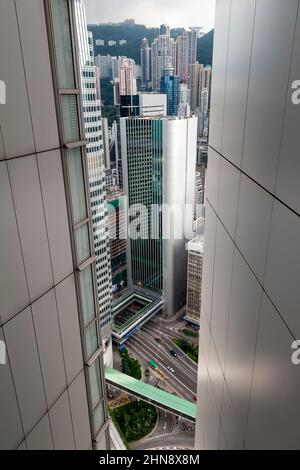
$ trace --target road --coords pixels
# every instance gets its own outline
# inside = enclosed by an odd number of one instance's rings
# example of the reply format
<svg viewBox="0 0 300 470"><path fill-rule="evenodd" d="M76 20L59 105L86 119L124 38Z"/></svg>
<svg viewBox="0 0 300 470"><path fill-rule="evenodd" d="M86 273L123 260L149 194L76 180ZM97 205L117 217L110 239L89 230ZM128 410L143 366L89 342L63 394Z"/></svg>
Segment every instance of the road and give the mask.
<svg viewBox="0 0 300 470"><path fill-rule="evenodd" d="M172 338L183 338L196 344L199 338L188 337L179 331L183 326L182 321L166 322L156 317L147 322L139 331L126 341L126 346L131 355L137 358L141 364L143 371L149 369L149 376L144 376L142 380L154 386L158 385L162 388L183 398L192 401L197 392L197 364L185 355L182 350L173 343ZM130 448L143 450L150 449L164 449L168 448L189 449L194 449L194 431L183 431L182 422L177 420L174 415L170 414L158 409L159 415L159 420L155 430L150 438L144 440L130 445ZM158 365L160 370L165 374L166 378L162 381L158 376L147 364L150 359L154 360ZM170 353L171 348L177 352L177 357L172 356ZM168 365L174 369L174 374L167 370ZM159 343L154 339L159 338Z"/></svg>
<svg viewBox="0 0 300 470"><path fill-rule="evenodd" d="M193 361L186 357L182 351L167 337L165 333L159 332L150 325L146 324L140 331L127 341L127 346L132 352L146 367L149 360L152 359L158 364L159 368L167 377L164 381L164 385L177 395L191 401L196 394L197 388L197 366ZM170 354L170 349L174 349L178 354L176 358ZM176 371L172 373L166 368L170 366ZM152 378L152 384L155 385L159 380ZM155 341L156 336L160 338L160 343ZM154 373L151 377L156 377Z"/></svg>
<svg viewBox="0 0 300 470"><path fill-rule="evenodd" d="M178 449L194 449L194 442L195 436L193 432L176 432L178 433L162 434L154 437L147 440L136 443L130 445L130 448L134 450L139 450L162 449L166 449L172 447Z"/></svg>
<svg viewBox="0 0 300 470"><path fill-rule="evenodd" d="M157 320L151 320L144 325L147 328L151 328L164 335L175 338L179 339L183 339L192 343L196 345L198 345L199 341L199 337L188 336L178 330L182 329L175 326L168 326L165 322L165 324L158 323Z"/></svg>

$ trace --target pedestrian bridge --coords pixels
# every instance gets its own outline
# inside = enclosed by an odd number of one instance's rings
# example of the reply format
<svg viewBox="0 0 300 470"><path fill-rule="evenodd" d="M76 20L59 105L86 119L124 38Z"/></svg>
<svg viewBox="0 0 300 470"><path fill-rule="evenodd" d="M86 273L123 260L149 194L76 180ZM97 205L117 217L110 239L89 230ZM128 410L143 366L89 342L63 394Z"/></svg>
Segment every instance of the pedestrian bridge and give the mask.
<svg viewBox="0 0 300 470"><path fill-rule="evenodd" d="M196 404L187 400L176 396L171 393L166 392L151 385L142 382L114 369L109 368L105 368L105 381L109 384L147 402L148 402L161 409L182 417L190 421L195 422L196 418Z"/></svg>

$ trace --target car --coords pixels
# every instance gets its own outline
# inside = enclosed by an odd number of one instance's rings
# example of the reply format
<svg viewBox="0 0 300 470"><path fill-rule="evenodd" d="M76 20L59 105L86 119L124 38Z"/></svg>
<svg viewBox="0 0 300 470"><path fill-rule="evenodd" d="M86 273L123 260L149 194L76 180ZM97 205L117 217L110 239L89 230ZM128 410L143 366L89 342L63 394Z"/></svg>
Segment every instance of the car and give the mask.
<svg viewBox="0 0 300 470"><path fill-rule="evenodd" d="M177 357L177 355L176 351L172 350L170 350L170 354L171 354L175 357Z"/></svg>
<svg viewBox="0 0 300 470"><path fill-rule="evenodd" d="M193 396L193 399L196 403L197 401L197 397L195 396Z"/></svg>
<svg viewBox="0 0 300 470"><path fill-rule="evenodd" d="M157 343L161 343L161 339L156 337L155 340Z"/></svg>
<svg viewBox="0 0 300 470"><path fill-rule="evenodd" d="M172 373L176 372L175 371L174 368L170 367L172 366L167 366L167 369Z"/></svg>
<svg viewBox="0 0 300 470"><path fill-rule="evenodd" d="M145 376L148 377L149 375L149 371L147 368L145 371Z"/></svg>

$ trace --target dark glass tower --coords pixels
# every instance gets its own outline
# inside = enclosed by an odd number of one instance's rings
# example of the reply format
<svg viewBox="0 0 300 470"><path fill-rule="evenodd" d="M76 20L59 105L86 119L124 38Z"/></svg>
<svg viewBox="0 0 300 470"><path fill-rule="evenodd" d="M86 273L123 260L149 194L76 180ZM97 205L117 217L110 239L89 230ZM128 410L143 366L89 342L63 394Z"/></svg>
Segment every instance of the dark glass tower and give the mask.
<svg viewBox="0 0 300 470"><path fill-rule="evenodd" d="M170 65L165 67L163 72L163 76L160 83L160 92L167 95L167 116L177 116L178 112L179 98L179 79L178 75L174 75L174 68Z"/></svg>

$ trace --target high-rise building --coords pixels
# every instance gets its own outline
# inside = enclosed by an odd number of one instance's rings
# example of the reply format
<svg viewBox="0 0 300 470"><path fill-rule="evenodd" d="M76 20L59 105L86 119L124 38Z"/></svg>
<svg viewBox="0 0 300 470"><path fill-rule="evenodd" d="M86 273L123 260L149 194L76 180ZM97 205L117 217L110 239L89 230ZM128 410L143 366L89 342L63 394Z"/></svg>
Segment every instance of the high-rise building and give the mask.
<svg viewBox="0 0 300 470"><path fill-rule="evenodd" d="M120 72L119 79L120 77L119 88L119 92L121 96L124 95L128 95L132 96L137 94L137 87L135 75L135 70L133 65L129 64L123 64L120 68Z"/></svg>
<svg viewBox="0 0 300 470"><path fill-rule="evenodd" d="M195 64L197 61L197 44L198 34L197 30L192 28L187 32L188 36L189 44L189 54L188 59L189 65Z"/></svg>
<svg viewBox="0 0 300 470"><path fill-rule="evenodd" d="M177 75L174 75L174 68L170 65L163 68L163 75L161 79L160 86L160 92L166 95L167 99L167 116L178 116L179 94L179 79Z"/></svg>
<svg viewBox="0 0 300 470"><path fill-rule="evenodd" d="M139 116L139 95L119 95L119 84L115 82L114 89L115 104L116 112L117 136L116 144L117 142L116 153L116 166L118 174L118 185L121 190L123 187L123 181L122 158L121 148L120 125L120 118L122 117Z"/></svg>
<svg viewBox="0 0 300 470"><path fill-rule="evenodd" d="M119 79L120 71L120 67L121 63L120 62L120 58L118 57L111 57L111 66L112 80L114 80Z"/></svg>
<svg viewBox="0 0 300 470"><path fill-rule="evenodd" d="M196 33L197 39L200 39L205 33L201 30L203 30L203 27L197 26L192 26L194 27L189 28Z"/></svg>
<svg viewBox="0 0 300 470"><path fill-rule="evenodd" d="M173 38L172 39L168 33L163 35L159 35L154 41L151 46L151 77L152 87L154 91L159 91L160 87L160 81L163 75L163 69L168 66L171 65L175 71L176 67L176 44Z"/></svg>
<svg viewBox="0 0 300 470"><path fill-rule="evenodd" d="M205 65L196 63L190 66L190 74L189 85L191 92L191 108L193 112L201 106L201 95L204 88L208 91L209 99L208 104L210 107L210 94L211 82L212 70L210 66L203 67Z"/></svg>
<svg viewBox="0 0 300 470"><path fill-rule="evenodd" d="M176 41L177 53L177 73L181 82L188 83L190 75L190 66L196 63L197 57L197 31L193 30L185 31L182 35L177 37Z"/></svg>
<svg viewBox="0 0 300 470"><path fill-rule="evenodd" d="M106 190L109 196L109 193L114 192L118 190L118 173L116 168L105 169L105 178Z"/></svg>
<svg viewBox="0 0 300 470"><path fill-rule="evenodd" d="M140 93L136 95L122 95L117 96L118 91L118 87L115 86L115 95L117 103L116 108L116 129L117 127L116 165L118 176L118 185L121 190L123 187L122 152L121 151L120 122L120 118L125 117L134 117L147 115L148 116L167 116L167 100L166 95L150 93Z"/></svg>
<svg viewBox="0 0 300 470"><path fill-rule="evenodd" d="M197 165L199 166L203 166L207 167L208 155L208 142L207 135L206 137L198 138L197 151ZM198 127L198 133L199 131L199 125Z"/></svg>
<svg viewBox="0 0 300 470"><path fill-rule="evenodd" d="M198 117L198 136L199 138L206 137L208 136L209 126L209 101L210 97L209 90L205 88L203 88L201 94L200 104L199 108L197 108L195 113Z"/></svg>
<svg viewBox="0 0 300 470"><path fill-rule="evenodd" d="M196 237L203 234L204 225L205 219L204 220L205 211L204 213L205 193L205 173L206 169L204 165L200 166L197 165L197 170L195 176L195 205L194 228L194 232Z"/></svg>
<svg viewBox="0 0 300 470"><path fill-rule="evenodd" d="M195 200L196 206L198 206L203 205L205 201L204 198L205 178L205 167L200 167L200 171L196 171L196 197L195 195L196 202Z"/></svg>
<svg viewBox="0 0 300 470"><path fill-rule="evenodd" d="M108 118L102 118L102 138L103 142L104 160L104 165L105 169L110 169L111 165L110 156L110 130L108 126Z"/></svg>
<svg viewBox="0 0 300 470"><path fill-rule="evenodd" d="M160 35L165 35L170 36L170 26L166 24L162 24L161 26L160 24Z"/></svg>
<svg viewBox="0 0 300 470"><path fill-rule="evenodd" d="M204 246L204 236L200 236L192 240L188 244L188 252L187 275L187 288L186 311L185 319L190 322L200 326L201 299L202 281L203 250Z"/></svg>
<svg viewBox="0 0 300 470"><path fill-rule="evenodd" d="M144 87L148 88L149 84L151 80L151 48L149 45L148 41L145 37L142 41L141 48L141 56L142 78L142 83Z"/></svg>
<svg viewBox="0 0 300 470"><path fill-rule="evenodd" d="M136 71L136 65L134 60L125 56L112 56L110 54L106 55L97 55L94 60L95 64L100 70L100 78L105 79L115 80L120 78L120 70L122 65L128 65L132 66L134 73L134 77L138 76L136 75L140 73Z"/></svg>
<svg viewBox="0 0 300 470"><path fill-rule="evenodd" d="M173 315L184 305L186 296L186 270L187 256L185 242L192 232L194 209L197 132L197 117L183 119L160 117L121 118L121 136L123 167L124 192L128 199L129 212L136 205L143 205L143 216L140 222L139 235L128 238L127 249L127 267L129 287L136 285L155 290L163 294L166 315Z"/></svg>
<svg viewBox="0 0 300 470"><path fill-rule="evenodd" d="M112 191L108 196L107 200L108 206L108 230L110 242L111 263L112 271L112 279L113 293L119 292L127 284L126 245L126 238L125 234L126 228L125 219L126 211L125 213L124 197L122 192L118 191Z"/></svg>
<svg viewBox="0 0 300 470"><path fill-rule="evenodd" d="M293 103L293 81L299 79L300 29L299 1L288 1L217 0L216 5L211 113L208 167L206 190L206 217L201 318L198 390L199 401L196 431L196 449L299 449L299 426L300 406L299 397L300 367L297 363L297 339L300 333L299 305L300 301L300 186L299 133L300 107Z"/></svg>
<svg viewBox="0 0 300 470"><path fill-rule="evenodd" d="M180 82L187 83L188 79L189 69L189 41L188 36L185 32L182 36L178 36L176 40L176 53L177 57L176 60L177 70L177 74L179 77Z"/></svg>
<svg viewBox="0 0 300 470"><path fill-rule="evenodd" d="M0 6L0 44L1 78L7 85L7 103L0 106L0 215L1 219L0 242L0 338L7 352L6 364L0 364L0 449L105 449L109 448L108 421L97 295L95 261L92 233L92 218L87 180L87 162L84 129L79 93L80 78L77 72L74 12L74 2L65 0L2 2Z"/></svg>
<svg viewBox="0 0 300 470"><path fill-rule="evenodd" d="M125 65L132 67L133 73L134 78L135 76L135 69L136 65L134 59L129 58L125 56L120 56L118 57L113 57L112 60L112 69L113 79L118 78L120 78L120 71L122 66Z"/></svg>
<svg viewBox="0 0 300 470"><path fill-rule="evenodd" d="M95 244L97 282L100 317L105 364L111 366L113 361L112 352L111 329L111 306L112 294L111 267L107 226L107 213L105 179L105 167L104 146L102 128L101 103L97 96L92 33L87 31L85 9L83 0L74 0L76 25L78 41L82 99L84 120L85 136L87 143L87 151L88 173L92 211L94 246Z"/></svg>
<svg viewBox="0 0 300 470"><path fill-rule="evenodd" d="M100 73L100 77L103 79L111 79L113 78L112 69L112 58L109 54L107 55L100 55L100 54L95 57L95 63L96 65L99 69Z"/></svg>
<svg viewBox="0 0 300 470"><path fill-rule="evenodd" d="M139 93L139 116L167 116L167 97L165 94L155 93Z"/></svg>
<svg viewBox="0 0 300 470"><path fill-rule="evenodd" d="M190 91L187 84L185 83L180 83L179 86L179 95L178 116L181 117L189 117L190 115Z"/></svg>

